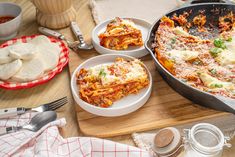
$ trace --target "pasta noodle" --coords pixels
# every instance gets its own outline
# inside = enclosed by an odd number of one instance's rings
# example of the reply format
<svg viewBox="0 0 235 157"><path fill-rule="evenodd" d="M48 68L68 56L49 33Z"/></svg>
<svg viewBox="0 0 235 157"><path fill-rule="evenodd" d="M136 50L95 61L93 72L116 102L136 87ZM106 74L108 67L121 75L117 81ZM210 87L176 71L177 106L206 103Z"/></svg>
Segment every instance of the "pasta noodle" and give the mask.
<svg viewBox="0 0 235 157"><path fill-rule="evenodd" d="M143 66L142 62L136 59L137 60L128 61L122 58L116 58L115 62L111 64L105 64L97 65L88 69L81 69L77 74L77 83L79 87L79 92L80 98L90 104L101 107L108 107L112 105L114 101L121 99L121 98L130 94L136 94L142 89L149 85L149 81L147 72Z"/></svg>
<svg viewBox="0 0 235 157"><path fill-rule="evenodd" d="M100 34L99 37L100 41L100 45L110 49L119 50L124 50L128 48L128 46L142 46L143 44L141 31L138 29L132 21L125 19L125 20L120 18L116 18L108 24L105 32Z"/></svg>

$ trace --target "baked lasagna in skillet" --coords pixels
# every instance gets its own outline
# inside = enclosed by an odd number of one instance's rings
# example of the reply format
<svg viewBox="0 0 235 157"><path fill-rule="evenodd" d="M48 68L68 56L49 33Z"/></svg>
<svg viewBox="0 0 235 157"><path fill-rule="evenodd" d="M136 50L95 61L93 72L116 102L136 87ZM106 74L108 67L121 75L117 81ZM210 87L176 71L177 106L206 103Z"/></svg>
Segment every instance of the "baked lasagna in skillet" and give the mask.
<svg viewBox="0 0 235 157"><path fill-rule="evenodd" d="M172 75L191 86L206 92L235 99L235 28L234 30L235 20L233 13L220 17L218 25L220 30L218 36L208 39L202 37L191 35L188 30L193 26L197 26L198 32L205 32L208 30L204 26L206 22L206 17L202 14L195 16L191 23L187 21L188 12L182 15L170 17L163 17L157 30L155 36L155 41L153 45L157 59Z"/></svg>

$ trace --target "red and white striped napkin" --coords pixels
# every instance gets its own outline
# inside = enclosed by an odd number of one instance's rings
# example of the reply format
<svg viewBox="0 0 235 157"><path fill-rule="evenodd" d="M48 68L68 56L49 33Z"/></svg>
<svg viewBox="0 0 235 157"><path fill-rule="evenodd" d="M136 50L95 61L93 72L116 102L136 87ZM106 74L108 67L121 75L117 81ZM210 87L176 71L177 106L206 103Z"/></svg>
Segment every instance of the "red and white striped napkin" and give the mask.
<svg viewBox="0 0 235 157"><path fill-rule="evenodd" d="M149 157L151 156L147 151L134 147L102 139L87 137L75 137L64 139L60 134L58 128L67 124L64 118L62 118L50 123L42 128L37 132L33 132L26 130L21 131L0 136L0 156L3 157L14 156L21 157L49 157L47 156L56 157ZM15 126L20 126L29 123L30 119L37 113L26 113L26 114L16 117L5 119L0 119L0 127Z"/></svg>

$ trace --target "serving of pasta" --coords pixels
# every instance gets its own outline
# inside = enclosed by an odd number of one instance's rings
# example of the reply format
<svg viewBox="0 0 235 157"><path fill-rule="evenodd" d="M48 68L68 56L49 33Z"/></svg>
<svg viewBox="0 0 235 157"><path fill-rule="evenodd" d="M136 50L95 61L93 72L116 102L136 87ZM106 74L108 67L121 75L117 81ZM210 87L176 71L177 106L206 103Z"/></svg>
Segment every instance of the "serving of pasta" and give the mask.
<svg viewBox="0 0 235 157"><path fill-rule="evenodd" d="M230 14L220 18L218 22L220 30L219 34L217 36L207 39L199 36L191 35L188 30L189 28L193 26L198 28L198 32L208 32L204 26L206 22L206 16L202 15L195 16L192 23L187 22L188 13L183 14L185 15L174 16L170 18L166 17L162 18L158 29L155 35L155 41L153 45L157 59L170 73L180 80L191 86L203 91L213 94L235 99L235 30L233 26L235 26L234 19L235 16Z"/></svg>
<svg viewBox="0 0 235 157"><path fill-rule="evenodd" d="M123 50L128 49L129 46L143 46L142 32L141 34L141 32L131 20L127 19L122 19L117 17L109 23L108 24L105 31L98 36L100 41L100 45L106 48L116 50Z"/></svg>
<svg viewBox="0 0 235 157"><path fill-rule="evenodd" d="M102 107L106 108L111 106L114 102L130 94L136 94L142 89L148 86L150 82L148 74L143 64L140 60L136 59L130 61L119 57L120 58L116 58L114 62L109 64L101 64L88 68L83 68L77 72L76 76L79 93L80 98L84 101L95 106Z"/></svg>

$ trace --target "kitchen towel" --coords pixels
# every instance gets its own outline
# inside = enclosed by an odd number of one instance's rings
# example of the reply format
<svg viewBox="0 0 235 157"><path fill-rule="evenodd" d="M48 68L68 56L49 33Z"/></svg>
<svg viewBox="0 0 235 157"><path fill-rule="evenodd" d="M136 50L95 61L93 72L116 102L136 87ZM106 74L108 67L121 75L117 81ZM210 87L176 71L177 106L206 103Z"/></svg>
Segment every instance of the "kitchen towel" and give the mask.
<svg viewBox="0 0 235 157"><path fill-rule="evenodd" d="M36 133L31 131L26 130L22 130L17 132L4 135L0 137L0 157L7 157L11 156L16 157L76 157L150 157L150 155L147 151L134 147L114 142L107 140L89 137L74 137L65 139L60 135L58 127L62 127L66 125L66 121L62 118L48 124L42 128ZM25 124L29 123L30 119L37 113L27 113L20 116L4 119L0 119L0 127L15 126L21 126Z"/></svg>
<svg viewBox="0 0 235 157"><path fill-rule="evenodd" d="M235 135L235 117L233 114L229 114L229 115L222 116L220 117L203 120L199 122L197 122L181 125L176 126L172 126L172 127L176 127L181 133L182 136L183 134L183 129L189 129L194 125L198 123L208 123L212 124L216 126L223 132L225 136L231 138L229 139L233 139ZM135 143L139 148L144 149L154 154L153 149L153 144L154 138L159 129L155 130L149 131L148 132L138 133L134 133L133 132L132 137ZM229 150L225 150L225 153L226 155L226 151L230 151Z"/></svg>
<svg viewBox="0 0 235 157"><path fill-rule="evenodd" d="M165 14L179 5L178 1L182 1L180 0L130 0L90 0L90 9L91 7L93 17L96 24L100 23L102 21L116 17L133 17L143 19L151 23L152 23L163 15Z"/></svg>

